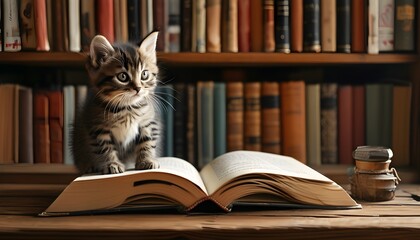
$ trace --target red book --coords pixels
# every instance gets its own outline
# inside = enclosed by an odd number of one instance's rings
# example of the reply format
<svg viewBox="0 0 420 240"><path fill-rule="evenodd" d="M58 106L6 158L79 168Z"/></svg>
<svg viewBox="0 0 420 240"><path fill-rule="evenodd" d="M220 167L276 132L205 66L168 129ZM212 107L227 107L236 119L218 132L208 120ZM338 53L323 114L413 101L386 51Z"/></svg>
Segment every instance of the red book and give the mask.
<svg viewBox="0 0 420 240"><path fill-rule="evenodd" d="M291 51L294 52L302 52L303 50L303 0L292 0L290 3L290 28L291 36L290 34Z"/></svg>
<svg viewBox="0 0 420 240"><path fill-rule="evenodd" d="M367 23L366 25L367 19L367 8L366 1L362 0L352 0L351 3L351 39L351 52L356 52L360 53L362 52L366 52L367 28L366 30Z"/></svg>
<svg viewBox="0 0 420 240"><path fill-rule="evenodd" d="M101 1L96 1L97 7L97 15L96 13L97 21L97 28L98 34L102 35L111 43L113 43L115 34L114 33L114 11L113 0L99 0Z"/></svg>
<svg viewBox="0 0 420 240"><path fill-rule="evenodd" d="M239 52L249 52L250 50L250 40L251 42L250 30L251 26L250 25L251 16L250 5L250 0L242 0L238 1L238 48Z"/></svg>
<svg viewBox="0 0 420 240"><path fill-rule="evenodd" d="M63 163L63 116L64 118L63 109L63 95L61 91L50 91L46 93L48 97L49 103L49 122L50 144L50 163Z"/></svg>
<svg viewBox="0 0 420 240"><path fill-rule="evenodd" d="M338 125L338 155L340 164L352 164L353 162L352 156L353 146L353 133L355 132L353 128L353 101L352 86L348 85L341 85L338 89Z"/></svg>
<svg viewBox="0 0 420 240"><path fill-rule="evenodd" d="M263 0L252 0L251 3L251 13L250 30L251 34L250 38L251 51L256 52L262 52L263 50L263 40L264 42L263 30L262 25L263 27Z"/></svg>
<svg viewBox="0 0 420 240"><path fill-rule="evenodd" d="M273 52L275 49L275 39L274 34L275 30L274 25L274 0L264 0L264 6L263 4L264 10L264 48L265 52Z"/></svg>
<svg viewBox="0 0 420 240"><path fill-rule="evenodd" d="M37 92L34 97L34 155L35 153L34 159L34 163L50 163L50 144L49 121L49 104L48 97L44 94Z"/></svg>
<svg viewBox="0 0 420 240"><path fill-rule="evenodd" d="M35 18L36 36L37 48L36 46L37 51L49 51L50 49L48 38L47 26L47 22L46 15L47 17L46 8L46 1L44 0L34 0L34 12Z"/></svg>

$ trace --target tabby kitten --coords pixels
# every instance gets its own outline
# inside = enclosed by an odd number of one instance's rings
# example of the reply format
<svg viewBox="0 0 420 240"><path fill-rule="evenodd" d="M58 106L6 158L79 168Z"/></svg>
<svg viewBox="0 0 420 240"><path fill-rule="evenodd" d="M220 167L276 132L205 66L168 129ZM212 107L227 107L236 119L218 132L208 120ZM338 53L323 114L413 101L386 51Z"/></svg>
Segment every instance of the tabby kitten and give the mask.
<svg viewBox="0 0 420 240"><path fill-rule="evenodd" d="M156 55L156 44L158 33L154 32L145 38L139 46L128 44L111 45L105 37L99 35L94 37L90 46L90 53L86 66L90 80L90 93L75 122L72 139L72 149L76 165L82 173L90 172L115 173L123 173L127 166L133 166L137 169L150 169L159 167L156 157L156 150L159 133L159 126L156 118L154 104L157 103L154 91L158 81L157 77L158 71Z"/></svg>

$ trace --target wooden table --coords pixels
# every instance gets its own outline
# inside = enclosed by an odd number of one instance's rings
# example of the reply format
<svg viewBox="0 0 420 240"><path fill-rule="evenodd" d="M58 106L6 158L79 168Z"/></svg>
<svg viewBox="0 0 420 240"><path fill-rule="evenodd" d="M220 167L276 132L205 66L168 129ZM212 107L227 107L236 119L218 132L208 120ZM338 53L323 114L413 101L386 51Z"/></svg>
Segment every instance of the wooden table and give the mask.
<svg viewBox="0 0 420 240"><path fill-rule="evenodd" d="M234 239L277 239L281 238L294 239L314 238L334 239L420 239L420 199L413 198L411 194L420 195L420 185L400 185L395 199L387 202L373 203L361 203L364 209L344 210L325 210L303 209L234 211L227 214L201 215L189 215L166 212L140 213L62 217L39 217L35 215L44 209L59 193L63 186L39 186L35 187L4 185L0 185L0 239L111 239L115 240L124 239L145 239L149 238L158 239L206 239L211 238Z"/></svg>

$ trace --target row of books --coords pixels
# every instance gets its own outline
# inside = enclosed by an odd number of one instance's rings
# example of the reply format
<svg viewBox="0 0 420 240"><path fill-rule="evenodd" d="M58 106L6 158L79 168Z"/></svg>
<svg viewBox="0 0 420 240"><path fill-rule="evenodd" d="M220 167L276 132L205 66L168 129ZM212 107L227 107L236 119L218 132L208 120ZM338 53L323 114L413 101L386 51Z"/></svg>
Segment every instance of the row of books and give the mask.
<svg viewBox="0 0 420 240"><path fill-rule="evenodd" d="M41 51L88 51L90 41L95 34L102 34L111 42L117 41L122 42L130 41L137 43L152 30L160 30L157 47L158 51L173 52L187 51L198 52L322 52L364 52L373 53L396 51L415 51L415 23L417 6L415 0L248 0L92 0L23 0L19 1L3 0L1 8L3 18L2 33L4 51L36 50Z"/></svg>
<svg viewBox="0 0 420 240"><path fill-rule="evenodd" d="M189 160L199 168L215 157L226 152L243 149L289 155L309 165L332 164L353 164L352 151L359 145L375 145L391 147L394 152L393 164L400 166L409 166L410 138L409 133L410 125L411 85L407 83L372 83L360 85L329 83L306 83L302 81L270 82L220 82L206 81L186 84L182 83L166 86L162 96L173 95L173 101L168 100L173 107L162 113L166 128L164 146L164 154Z"/></svg>
<svg viewBox="0 0 420 240"><path fill-rule="evenodd" d="M410 162L410 143L409 134L410 124L411 88L410 84L372 83L361 85L349 85L333 83L307 83L302 80L296 81L244 82L240 81L230 82L199 81L195 83L178 83L159 86L156 91L161 101L159 111L163 129L160 147L162 156L175 156L189 161L199 168L223 153L241 149L275 153L291 156L309 165L332 164L353 164L352 151L359 145L377 145L391 147L394 152L393 165L408 166ZM0 132L3 136L0 145L0 163L73 163L69 146L71 125L75 118L75 109L87 94L86 86L66 86L61 90L40 91L14 84L1 84L0 89Z"/></svg>

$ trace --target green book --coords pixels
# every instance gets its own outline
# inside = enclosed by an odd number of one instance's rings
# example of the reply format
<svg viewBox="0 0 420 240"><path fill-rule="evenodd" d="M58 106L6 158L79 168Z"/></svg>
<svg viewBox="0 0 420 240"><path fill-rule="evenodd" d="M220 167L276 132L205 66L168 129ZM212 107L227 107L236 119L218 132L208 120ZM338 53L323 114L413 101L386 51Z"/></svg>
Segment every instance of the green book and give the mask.
<svg viewBox="0 0 420 240"><path fill-rule="evenodd" d="M163 86L158 86L156 90L156 94L160 97L158 97L160 101L160 106L158 109L158 115L160 118L161 126L161 145L162 143L161 152L161 156L174 156L174 137L173 130L174 122L173 93L173 89L172 85L165 85Z"/></svg>
<svg viewBox="0 0 420 240"><path fill-rule="evenodd" d="M226 83L215 83L214 86L214 143L214 157L218 157L222 154L226 153L226 145L227 147L226 140Z"/></svg>

